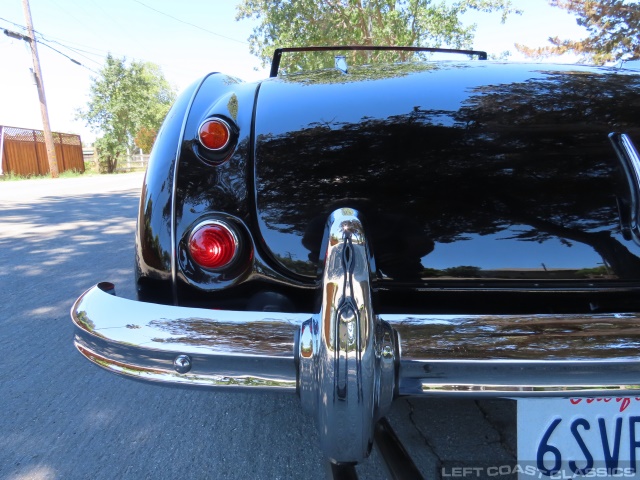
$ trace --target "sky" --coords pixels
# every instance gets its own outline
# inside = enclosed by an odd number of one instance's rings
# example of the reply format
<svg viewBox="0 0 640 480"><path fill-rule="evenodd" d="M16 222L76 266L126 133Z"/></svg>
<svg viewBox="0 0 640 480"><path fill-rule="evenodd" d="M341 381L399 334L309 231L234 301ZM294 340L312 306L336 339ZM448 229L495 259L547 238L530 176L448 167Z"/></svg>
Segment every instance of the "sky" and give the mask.
<svg viewBox="0 0 640 480"><path fill-rule="evenodd" d="M149 61L158 64L167 80L179 91L209 71L219 71L250 81L268 77L268 70L261 68L258 58L249 53L248 37L256 23L252 20L235 21L236 1L228 0L73 0L29 0L34 27L57 52L39 43L38 48L52 131L80 134L84 143L90 144L97 135L76 118L78 110L86 105L92 79L100 69L107 53L132 60ZM31 70L33 64L27 43L1 34L4 29L24 33L25 17L21 0L0 0L0 125L26 128L43 129L37 93ZM557 8L550 7L546 0L516 0L515 5L524 12L521 16L512 16L502 25L497 15L477 13L467 14L462 20L467 24L478 24L473 48L497 55L505 51L512 51L511 61L525 61L514 49L515 42L534 47L546 45L550 35L577 39L585 36L584 30L576 24L575 17ZM551 61L575 62L574 57ZM68 56L82 64L73 64Z"/></svg>

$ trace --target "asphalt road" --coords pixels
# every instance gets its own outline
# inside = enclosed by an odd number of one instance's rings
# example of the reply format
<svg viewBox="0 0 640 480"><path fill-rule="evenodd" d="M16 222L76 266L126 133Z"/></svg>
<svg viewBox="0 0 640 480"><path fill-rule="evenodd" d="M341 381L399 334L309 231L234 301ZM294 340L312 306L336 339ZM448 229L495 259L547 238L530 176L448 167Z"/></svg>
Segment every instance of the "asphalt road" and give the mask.
<svg viewBox="0 0 640 480"><path fill-rule="evenodd" d="M103 371L87 361L73 348L69 310L76 297L93 284L105 280L114 282L119 296L135 298L132 272L133 238L142 174L0 183L0 479L235 479L325 479L325 464L319 450L313 421L303 413L296 396L272 394L261 395L174 389L131 381ZM467 466L498 466L515 464L515 401L400 399L395 402L389 420L426 478L450 478L452 469ZM357 468L361 479L384 479L387 474L375 448L369 461Z"/></svg>

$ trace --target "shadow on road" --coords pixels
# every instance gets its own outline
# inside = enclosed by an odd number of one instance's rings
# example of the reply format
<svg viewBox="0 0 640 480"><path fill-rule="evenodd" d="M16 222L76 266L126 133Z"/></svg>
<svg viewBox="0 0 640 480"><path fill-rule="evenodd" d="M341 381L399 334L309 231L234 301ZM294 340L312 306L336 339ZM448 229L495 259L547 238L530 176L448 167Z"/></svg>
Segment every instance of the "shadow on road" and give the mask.
<svg viewBox="0 0 640 480"><path fill-rule="evenodd" d="M89 479L256 478L323 478L322 459L317 448L315 429L303 414L296 396L266 395L172 389L127 380L104 371L86 361L73 347L73 328L68 314L72 303L85 290L103 279L116 283L119 296L135 298L133 279L134 236L139 190L128 190L109 193L43 197L35 200L0 201L0 279L3 289L0 305L0 352L3 357L0 379L3 414L0 419L0 479Z"/></svg>
<svg viewBox="0 0 640 480"><path fill-rule="evenodd" d="M134 237L139 191L135 189L115 192L44 197L32 200L0 201L0 280L3 286L0 308L0 388L3 414L0 419L0 478L12 480L33 479L123 479L294 478L323 479L325 474L313 420L303 414L298 398L293 395L265 395L172 389L126 380L93 366L75 351L69 310L74 300L85 290L103 279L114 282L119 296L135 298L133 277ZM515 444L515 439L501 437L492 418L504 418L504 404L477 406L473 401L411 400L399 399L390 415L402 436L412 440L412 452L438 479L441 469L485 457L499 463L512 460L507 444ZM385 474L375 450L372 458L358 469L363 479L384 479ZM513 419L515 414L512 406L505 417Z"/></svg>
<svg viewBox="0 0 640 480"><path fill-rule="evenodd" d="M3 267L0 273L0 280L12 282L15 293L28 294L32 301L42 297L42 291L36 291L37 287L79 293L101 280L132 284L134 235L139 193L134 191L66 197L47 197L37 200L37 204L19 203L6 206L0 212L0 261Z"/></svg>

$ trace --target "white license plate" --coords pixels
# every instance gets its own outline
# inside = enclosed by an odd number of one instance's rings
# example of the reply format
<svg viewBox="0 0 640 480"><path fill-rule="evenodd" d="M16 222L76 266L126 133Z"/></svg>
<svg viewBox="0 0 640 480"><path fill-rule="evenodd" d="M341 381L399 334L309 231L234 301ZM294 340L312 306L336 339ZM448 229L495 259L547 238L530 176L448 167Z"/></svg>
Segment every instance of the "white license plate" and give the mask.
<svg viewBox="0 0 640 480"><path fill-rule="evenodd" d="M561 398L517 399L517 436L518 458L517 471L519 480L547 478L561 479L574 478L640 478L640 397L603 397L599 398Z"/></svg>

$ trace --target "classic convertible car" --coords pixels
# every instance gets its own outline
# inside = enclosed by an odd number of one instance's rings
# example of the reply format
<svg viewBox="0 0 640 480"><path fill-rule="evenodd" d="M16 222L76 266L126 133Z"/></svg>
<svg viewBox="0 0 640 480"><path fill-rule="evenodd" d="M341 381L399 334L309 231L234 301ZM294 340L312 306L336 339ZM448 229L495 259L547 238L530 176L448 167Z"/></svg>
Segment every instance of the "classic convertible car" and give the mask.
<svg viewBox="0 0 640 480"><path fill-rule="evenodd" d="M632 141L640 140L640 72L633 68L489 63L484 52L463 51L458 60L432 60L429 49L366 47L277 49L270 78L250 84L216 72L191 85L176 101L157 138L142 189L136 239L136 280L139 302L116 297L113 284L102 283L85 292L72 308L76 348L87 358L112 372L161 384L254 391L272 390L295 393L316 421L323 453L335 464L356 463L368 457L377 427L395 398L410 395L477 397L582 397L640 395L640 159ZM300 49L310 54L336 50L335 67L309 72L281 74L278 64L283 53L300 54ZM408 61L377 64L366 62L388 50L399 51Z"/></svg>

